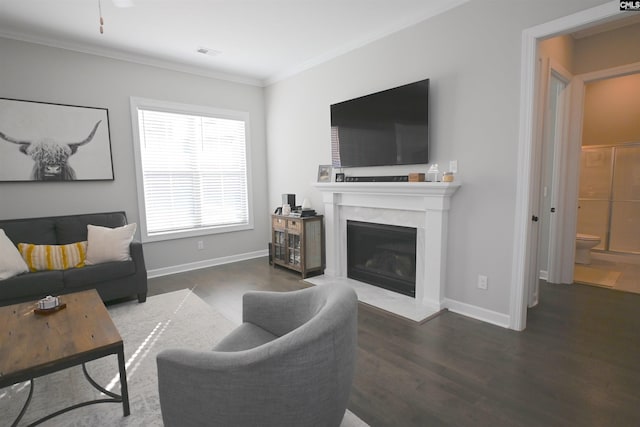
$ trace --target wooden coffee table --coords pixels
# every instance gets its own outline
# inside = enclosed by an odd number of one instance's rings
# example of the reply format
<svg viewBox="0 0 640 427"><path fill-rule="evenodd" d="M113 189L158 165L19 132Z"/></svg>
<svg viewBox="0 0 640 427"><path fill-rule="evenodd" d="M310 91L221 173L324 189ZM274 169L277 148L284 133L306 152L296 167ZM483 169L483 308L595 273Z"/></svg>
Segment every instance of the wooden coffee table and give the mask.
<svg viewBox="0 0 640 427"><path fill-rule="evenodd" d="M124 355L123 341L111 318L98 294L94 289L60 296L60 303L66 303L66 308L53 313L44 315L34 314L36 302L32 302L0 307L0 388L26 381L31 381L29 395L19 415L12 425L16 426L25 413L33 396L33 379L77 365L82 364L84 373L88 381L109 398L88 401L61 409L33 423L34 425L74 409L96 403L111 402L122 403L124 416L130 415ZM122 395L118 395L99 386L87 373L84 363L113 354L117 355Z"/></svg>

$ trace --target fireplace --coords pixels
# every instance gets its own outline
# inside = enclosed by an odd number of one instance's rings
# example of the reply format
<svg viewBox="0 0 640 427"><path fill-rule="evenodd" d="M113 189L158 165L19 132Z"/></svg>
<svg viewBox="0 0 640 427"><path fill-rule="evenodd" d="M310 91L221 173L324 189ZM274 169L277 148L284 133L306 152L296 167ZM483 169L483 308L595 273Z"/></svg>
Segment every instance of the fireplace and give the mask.
<svg viewBox="0 0 640 427"><path fill-rule="evenodd" d="M347 220L347 277L413 297L416 293L416 248L417 228Z"/></svg>
<svg viewBox="0 0 640 427"><path fill-rule="evenodd" d="M460 188L460 183L424 182L340 182L336 183L318 183L314 186L322 192L324 205L326 265L324 275L308 280L315 284L339 283L353 288L357 293L360 301L416 321L421 321L446 307L445 302L447 235L447 222L451 196ZM384 224L402 227L411 227L416 229L414 297L391 291L348 276L347 224L351 221Z"/></svg>

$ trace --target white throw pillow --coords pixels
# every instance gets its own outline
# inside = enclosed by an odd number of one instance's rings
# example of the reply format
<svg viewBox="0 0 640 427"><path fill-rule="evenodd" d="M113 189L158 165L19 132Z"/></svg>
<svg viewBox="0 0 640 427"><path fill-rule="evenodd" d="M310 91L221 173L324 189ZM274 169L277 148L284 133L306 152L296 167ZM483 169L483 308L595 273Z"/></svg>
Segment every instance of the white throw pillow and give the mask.
<svg viewBox="0 0 640 427"><path fill-rule="evenodd" d="M131 259L130 254L129 246L133 239L137 226L135 222L121 227L113 228L91 225L87 225L88 237L88 242L86 260L86 265L91 265L113 261L126 261Z"/></svg>
<svg viewBox="0 0 640 427"><path fill-rule="evenodd" d="M28 271L28 267L16 247L6 235L3 229L0 229L0 280L4 280L14 276Z"/></svg>

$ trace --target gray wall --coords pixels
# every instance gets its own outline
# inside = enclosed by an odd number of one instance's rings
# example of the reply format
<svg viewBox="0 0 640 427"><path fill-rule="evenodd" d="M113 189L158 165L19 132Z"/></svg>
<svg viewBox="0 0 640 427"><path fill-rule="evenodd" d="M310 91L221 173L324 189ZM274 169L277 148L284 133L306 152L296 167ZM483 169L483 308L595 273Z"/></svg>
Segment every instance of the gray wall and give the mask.
<svg viewBox="0 0 640 427"><path fill-rule="evenodd" d="M603 3L603 0L540 0L536 1L474 0L457 8L268 87L266 97L270 205L279 205L281 193L290 192L309 198L316 209L322 210L321 195L313 188L318 164L330 164L330 127L329 104L424 78L431 78L431 160L447 168L449 160L458 160L462 186L452 199L449 227L446 298L507 315L510 297L516 187L520 99L521 38L524 29ZM426 171L424 167L366 169L367 174L400 174L409 171ZM489 276L488 291L476 287L478 273Z"/></svg>
<svg viewBox="0 0 640 427"><path fill-rule="evenodd" d="M134 96L250 112L251 127L254 230L144 244L144 250L148 269L153 270L210 259L264 250L269 239L264 126L264 97L263 88L228 82L80 53L0 38L0 97L108 108L115 182L35 183L0 183L0 219L122 210L126 211L130 222L139 222L129 101L130 96ZM197 240L204 240L204 250L197 251Z"/></svg>

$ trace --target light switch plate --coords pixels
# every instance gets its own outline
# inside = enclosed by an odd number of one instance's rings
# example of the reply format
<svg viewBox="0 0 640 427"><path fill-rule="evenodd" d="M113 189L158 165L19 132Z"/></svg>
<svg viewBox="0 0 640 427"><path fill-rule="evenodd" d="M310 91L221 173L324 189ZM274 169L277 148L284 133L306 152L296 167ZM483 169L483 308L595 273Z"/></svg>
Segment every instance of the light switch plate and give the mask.
<svg viewBox="0 0 640 427"><path fill-rule="evenodd" d="M451 160L449 163L449 170L450 172L457 173L458 171L458 164L457 160Z"/></svg>

